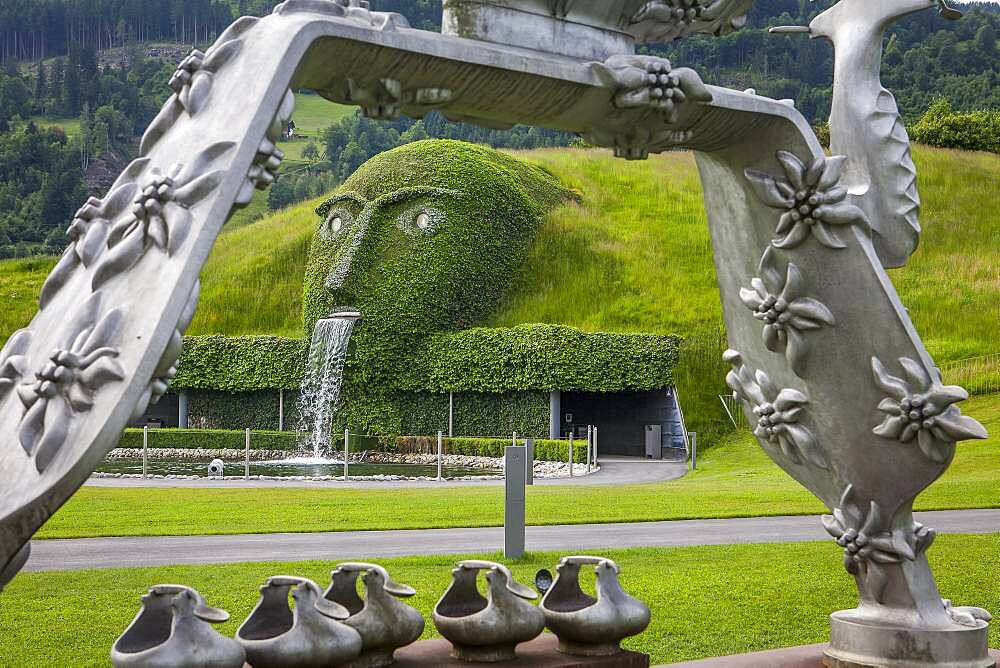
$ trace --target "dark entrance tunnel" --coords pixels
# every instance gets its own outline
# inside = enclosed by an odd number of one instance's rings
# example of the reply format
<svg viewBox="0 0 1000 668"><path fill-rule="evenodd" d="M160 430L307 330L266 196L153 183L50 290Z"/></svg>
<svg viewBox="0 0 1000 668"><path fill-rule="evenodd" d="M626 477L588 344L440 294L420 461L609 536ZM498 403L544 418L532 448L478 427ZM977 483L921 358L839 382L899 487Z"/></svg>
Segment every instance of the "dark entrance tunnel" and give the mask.
<svg viewBox="0 0 1000 668"><path fill-rule="evenodd" d="M598 451L600 457L613 456L646 457L683 460L686 456L686 443L682 414L674 391L668 388L646 392L595 393L575 392L561 392L560 424L561 436L566 437L571 433L578 439L586 439L588 425L598 426ZM650 449L647 448L647 434L650 439ZM657 453L655 443L660 445ZM656 439L657 428L660 435Z"/></svg>

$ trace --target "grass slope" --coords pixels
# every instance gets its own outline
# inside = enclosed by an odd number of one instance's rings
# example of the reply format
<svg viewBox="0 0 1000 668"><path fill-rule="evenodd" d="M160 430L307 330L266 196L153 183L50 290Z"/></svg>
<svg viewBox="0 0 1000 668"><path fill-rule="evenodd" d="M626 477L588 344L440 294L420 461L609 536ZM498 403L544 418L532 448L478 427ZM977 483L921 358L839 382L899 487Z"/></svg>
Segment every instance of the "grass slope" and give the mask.
<svg viewBox="0 0 1000 668"><path fill-rule="evenodd" d="M536 321L557 322L589 329L671 333L721 325L721 315L700 184L691 154L667 154L634 163L617 160L604 151L543 150L523 154L584 194L581 205L565 207L552 216L511 304L497 316L497 324L510 325ZM997 325L1000 315L1000 227L996 222L996 185L1000 178L1000 156L915 146L923 205L921 246L907 267L890 273L930 352L941 361L998 352Z"/></svg>
<svg viewBox="0 0 1000 668"><path fill-rule="evenodd" d="M653 610L652 624L643 634L626 642L626 647L650 653L654 664L827 641L829 634L828 614L857 605L856 589L844 570L836 546L830 541L814 543L619 550L601 551L620 565L623 588L641 597ZM142 595L153 583L182 582L201 590L209 604L229 610L232 619L218 629L231 636L258 600L256 587L272 574L287 573L310 577L325 588L334 563L322 561L35 573L20 573L0 598L0 664L16 666L104 666L112 643L131 621ZM974 604L994 611L1000 608L1000 591L993 584L1000 562L1000 535L982 536L941 536L927 554L943 594L961 604ZM416 587L418 594L407 601L429 618L432 607L449 582L449 572L457 559L473 556L502 559L497 554L380 559L396 579ZM539 568L551 568L562 555L541 552L509 564L516 578L530 584ZM1000 627L991 626L991 646L1000 646ZM437 635L428 620L425 638Z"/></svg>
<svg viewBox="0 0 1000 668"><path fill-rule="evenodd" d="M688 338L677 374L689 428L700 432L702 445L712 445L727 427L717 399L726 370L719 356L725 345L700 181L691 154L670 153L642 162L617 161L607 151L552 149L518 154L544 167L581 193L582 201L565 205L549 216L509 302L498 309L492 324L505 326L537 322L565 324L587 330L634 331L681 334ZM923 242L908 266L890 273L928 348L939 363L998 352L996 325L1000 320L1000 228L995 223L995 189L1000 177L1000 156L916 146L915 151L923 200ZM301 278L314 219L314 203L305 203L258 221L264 202L263 195L226 228L203 274L205 294L190 333L300 335ZM344 110L314 95L299 95L297 122L302 132L314 132ZM29 320L35 308L31 299L19 298L0 317L0 340ZM14 282L22 287L39 284L37 262L19 279L23 264L0 262L0 288Z"/></svg>
<svg viewBox="0 0 1000 668"><path fill-rule="evenodd" d="M316 220L314 210L323 200L314 200L286 209L264 219L239 226L229 226L220 237L202 273L202 292L197 314L188 332L192 335L224 332L232 335L265 333L296 337L302 336L301 314L305 263Z"/></svg>
<svg viewBox="0 0 1000 668"><path fill-rule="evenodd" d="M501 486L477 487L443 485L435 488L370 490L329 487L258 489L81 488L36 535L39 539L137 535L177 535L381 530L503 525L503 491ZM699 469L674 482L618 486L539 486L527 488L527 523L534 525L625 522L709 518L817 514L825 511L823 505L770 461L749 434L733 434L699 458ZM965 405L966 413L981 420L992 433L990 440L961 443L953 466L916 501L918 510L958 509L1000 507L1000 447L1000 394L973 398Z"/></svg>
<svg viewBox="0 0 1000 668"><path fill-rule="evenodd" d="M538 321L566 324L589 330L637 331L671 333L721 327L721 316L699 181L691 155L672 153L633 163L617 160L604 151L553 149L518 154L548 169L582 194L583 202L565 206L552 215L509 303L493 319L498 326ZM996 225L995 192L1000 176L1000 156L916 146L915 151L923 200L923 242L908 267L890 272L931 352L941 361L997 352L996 322L1000 321L1000 226ZM229 268L220 260L233 252L232 245L244 245L242 256L260 255L258 269L276 282L292 282L299 277L306 253L294 258L272 252L286 230L291 237L308 231L315 223L309 202L254 224L255 234L222 236L204 273L205 282L232 280ZM202 304L196 324L199 330L232 335L247 333L269 334L298 328L300 316L282 305L277 313L243 308L242 300ZM0 339L29 321L35 307L28 301L13 303L0 327ZM307 119L313 115L313 107L337 109L317 96L301 96ZM17 260L0 262L1 275L12 276L22 269ZM229 316L213 311L239 311Z"/></svg>

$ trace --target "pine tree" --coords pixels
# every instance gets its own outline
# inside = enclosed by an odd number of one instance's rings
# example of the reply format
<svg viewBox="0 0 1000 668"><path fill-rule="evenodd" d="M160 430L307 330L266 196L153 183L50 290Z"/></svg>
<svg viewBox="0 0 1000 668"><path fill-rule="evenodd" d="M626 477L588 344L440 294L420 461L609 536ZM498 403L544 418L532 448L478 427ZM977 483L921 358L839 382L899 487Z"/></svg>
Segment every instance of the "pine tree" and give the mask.
<svg viewBox="0 0 1000 668"><path fill-rule="evenodd" d="M34 94L34 104L36 112L42 114L46 114L46 109L48 94L48 76L45 64L43 62L39 63Z"/></svg>

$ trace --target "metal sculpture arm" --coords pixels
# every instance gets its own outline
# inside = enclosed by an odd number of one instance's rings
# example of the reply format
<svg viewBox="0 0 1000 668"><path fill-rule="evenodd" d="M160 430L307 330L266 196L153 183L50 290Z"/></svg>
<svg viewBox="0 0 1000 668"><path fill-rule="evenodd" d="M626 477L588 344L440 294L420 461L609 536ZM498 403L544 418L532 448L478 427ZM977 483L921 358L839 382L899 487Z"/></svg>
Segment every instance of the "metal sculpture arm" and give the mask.
<svg viewBox="0 0 1000 668"><path fill-rule="evenodd" d="M197 277L227 216L274 180L283 156L275 143L294 105L289 86L311 87L334 101L360 105L370 117L422 116L430 110L488 125L525 123L600 137L639 156L692 140L701 145L722 144L762 119L807 130L784 106L761 99L738 100L746 108L703 115L697 127L675 132L697 115L688 108L714 95L688 70L658 86L675 89L673 111L658 98L622 95L618 77L635 78L629 64L613 59L607 65L411 29L399 15L370 12L357 0L287 0L268 18L242 18L225 31L207 52L194 52L180 64L169 84L174 93L142 138L140 156L126 169L105 198L91 200L77 213L69 232L72 243L44 285L37 314L30 325L13 336L0 353L0 587L23 565L30 536L79 488L118 439L122 429L166 389L197 301ZM671 74L661 67L656 76Z"/></svg>
<svg viewBox="0 0 1000 668"><path fill-rule="evenodd" d="M825 38L834 45L835 65L832 104L830 120L831 149L834 154L847 156L842 183L850 195L855 196L869 215L877 254L886 268L904 266L918 245L920 234L919 216L920 202L908 135L893 95L881 85L880 75L884 33L895 21L907 15L937 6L945 18L954 19L962 15L941 0L841 0L812 20L808 27L778 27L771 30L777 33L805 33L814 38Z"/></svg>

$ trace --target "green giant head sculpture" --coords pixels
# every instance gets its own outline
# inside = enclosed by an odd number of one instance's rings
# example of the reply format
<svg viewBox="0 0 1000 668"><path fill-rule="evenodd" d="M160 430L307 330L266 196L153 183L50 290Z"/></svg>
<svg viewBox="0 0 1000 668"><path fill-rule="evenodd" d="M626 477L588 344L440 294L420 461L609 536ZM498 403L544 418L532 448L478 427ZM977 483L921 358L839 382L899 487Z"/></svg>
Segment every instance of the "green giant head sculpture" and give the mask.
<svg viewBox="0 0 1000 668"><path fill-rule="evenodd" d="M454 141L422 141L371 158L318 209L321 219L313 240L305 277L304 328L310 336L316 322L340 310L358 310L362 317L355 330L347 370L341 419L369 427L393 427L390 406L394 380L427 335L484 324L492 312L502 305L547 210L564 200L569 193L552 177L542 170L491 149ZM383 418L372 424L372 401L378 401Z"/></svg>

